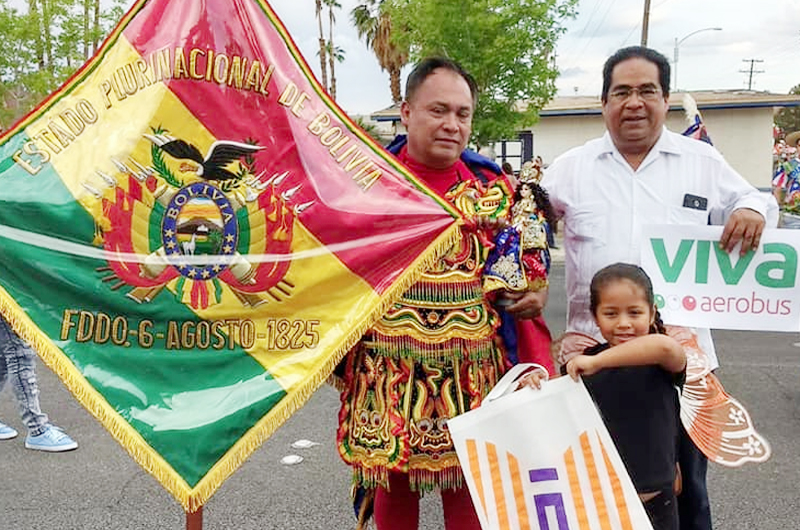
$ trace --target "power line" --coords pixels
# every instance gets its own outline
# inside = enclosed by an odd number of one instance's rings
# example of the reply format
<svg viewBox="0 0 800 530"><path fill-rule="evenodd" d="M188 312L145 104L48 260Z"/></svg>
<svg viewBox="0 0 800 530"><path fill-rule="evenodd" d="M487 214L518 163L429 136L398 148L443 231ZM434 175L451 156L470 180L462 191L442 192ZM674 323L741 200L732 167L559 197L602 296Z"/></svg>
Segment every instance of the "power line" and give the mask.
<svg viewBox="0 0 800 530"><path fill-rule="evenodd" d="M743 62L749 62L750 66L749 70L741 70L738 72L749 74L748 86L748 90L752 90L753 75L759 73L764 73L764 70L754 70L755 63L763 63L764 61L760 59L744 59Z"/></svg>

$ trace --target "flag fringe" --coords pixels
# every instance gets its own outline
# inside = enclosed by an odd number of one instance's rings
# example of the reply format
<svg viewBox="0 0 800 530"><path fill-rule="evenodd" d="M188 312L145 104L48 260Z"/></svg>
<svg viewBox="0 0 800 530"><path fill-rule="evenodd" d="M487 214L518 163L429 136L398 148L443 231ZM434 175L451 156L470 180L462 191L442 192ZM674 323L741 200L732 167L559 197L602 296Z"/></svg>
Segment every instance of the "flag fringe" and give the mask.
<svg viewBox="0 0 800 530"><path fill-rule="evenodd" d="M37 327L25 312L0 285L0 311L18 335L32 346L42 360L59 378L68 390L87 411L94 416L111 435L145 471L151 475L174 497L187 513L194 513L203 506L230 475L295 412L299 409L326 380L344 356L407 289L412 285L459 240L462 221L458 221L441 234L427 251L419 257L380 299L373 311L360 322L342 342L320 371L288 393L278 410L273 409L228 450L195 487L191 487L89 383L67 356L48 336ZM257 0L284 39L292 54L318 94L339 119L348 124L351 131L386 162L455 218L457 214L450 204L428 190L395 159L382 153L381 148L348 117L319 86L289 35L266 2ZM19 132L66 94L71 87L91 73L100 63L131 20L144 7L148 0L137 0L103 43L96 55L74 74L57 90L2 135L6 137Z"/></svg>
<svg viewBox="0 0 800 530"><path fill-rule="evenodd" d="M62 351L33 323L21 307L0 286L0 311L14 331L34 349L42 360L58 377L70 392L85 409L93 415L120 445L124 448L139 465L149 473L186 508L190 505L182 499L187 498L191 488L157 452L153 450L140 434L119 416L118 412L88 382Z"/></svg>
<svg viewBox="0 0 800 530"><path fill-rule="evenodd" d="M142 468L154 477L174 497L187 513L194 513L203 506L229 476L290 417L296 412L327 379L344 356L391 306L408 289L448 251L460 240L462 222L458 221L438 236L429 249L415 260L402 276L383 294L373 310L342 340L336 351L316 374L301 383L297 389L290 390L280 405L271 411L238 440L194 487L190 486L119 414L87 381L66 355L31 320L25 312L4 289L0 286L0 311L18 335L31 345L45 364L54 372L83 407L93 415Z"/></svg>

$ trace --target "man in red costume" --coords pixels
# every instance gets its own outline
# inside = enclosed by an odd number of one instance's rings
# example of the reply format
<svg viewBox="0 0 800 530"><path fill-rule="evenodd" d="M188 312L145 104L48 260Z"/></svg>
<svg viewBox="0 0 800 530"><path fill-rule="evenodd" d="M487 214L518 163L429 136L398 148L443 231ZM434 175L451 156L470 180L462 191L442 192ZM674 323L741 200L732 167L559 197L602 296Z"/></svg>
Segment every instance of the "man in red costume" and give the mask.
<svg viewBox="0 0 800 530"><path fill-rule="evenodd" d="M448 419L478 406L509 365L508 342L500 335L501 318L492 300L520 322L519 328L531 327L531 318L539 317L548 294L540 278L522 277L523 289L487 295L483 287L483 266L495 229L504 223L480 215L480 198L504 178L495 164L466 149L477 99L475 80L457 64L444 58L429 58L420 62L408 77L400 117L409 134L388 148L432 189L458 208L467 220L461 241L414 284L346 357L342 366L342 403L338 439L340 456L352 467L363 515L373 507L377 530L417 530L419 519L419 497L424 491L441 490L446 530L480 530L480 525L463 478L446 423ZM520 334L519 353L527 351L524 340L535 333Z"/></svg>

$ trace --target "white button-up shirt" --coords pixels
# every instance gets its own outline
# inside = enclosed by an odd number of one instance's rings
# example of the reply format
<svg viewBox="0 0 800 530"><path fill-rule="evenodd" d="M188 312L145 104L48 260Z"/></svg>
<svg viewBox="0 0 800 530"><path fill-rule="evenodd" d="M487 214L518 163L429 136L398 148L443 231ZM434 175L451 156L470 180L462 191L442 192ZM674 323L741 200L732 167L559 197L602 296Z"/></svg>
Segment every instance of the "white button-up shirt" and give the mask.
<svg viewBox="0 0 800 530"><path fill-rule="evenodd" d="M595 272L607 265L617 262L640 263L641 227L646 224L689 224L693 225L722 224L735 209L748 208L761 213L772 227L777 221L777 207L733 169L713 147L705 143L669 131L665 128L659 139L635 172L614 145L608 133L560 156L547 168L542 184L547 190L555 213L562 218L564 228L566 285L568 298L567 331L577 331L603 340L589 310L590 283ZM718 365L713 348L708 352L713 369Z"/></svg>

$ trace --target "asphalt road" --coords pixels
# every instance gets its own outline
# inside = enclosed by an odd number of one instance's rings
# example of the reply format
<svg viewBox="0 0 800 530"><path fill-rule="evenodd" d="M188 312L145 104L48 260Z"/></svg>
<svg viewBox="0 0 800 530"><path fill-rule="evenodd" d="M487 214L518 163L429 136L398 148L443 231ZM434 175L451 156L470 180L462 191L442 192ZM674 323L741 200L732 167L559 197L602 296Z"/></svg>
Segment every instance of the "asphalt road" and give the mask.
<svg viewBox="0 0 800 530"><path fill-rule="evenodd" d="M39 363L42 408L80 443L78 451L62 454L46 454L24 449L23 438L0 442L0 530L64 530L181 529L186 526L183 510L153 478L146 474L88 413L79 406L55 376ZM715 332L715 337L722 368L718 373L727 390L748 408L760 432L770 441L774 455L767 463L733 469L712 465L709 472L709 485L716 528L726 530L794 530L800 528L800 496L797 483L800 478L800 383L800 337L796 334L744 332ZM354 528L349 498L349 471L337 456L334 445L338 399L333 389L325 385L221 487L204 508L204 528L210 530L302 529L321 530ZM554 334L562 332L564 324L563 265L555 262L547 318ZM422 530L441 529L441 513L436 494L422 499ZM7 389L0 396L0 418L22 430L12 397ZM289 444L303 438L320 444L307 449L292 449ZM305 457L299 465L284 465L279 461L290 453Z"/></svg>

